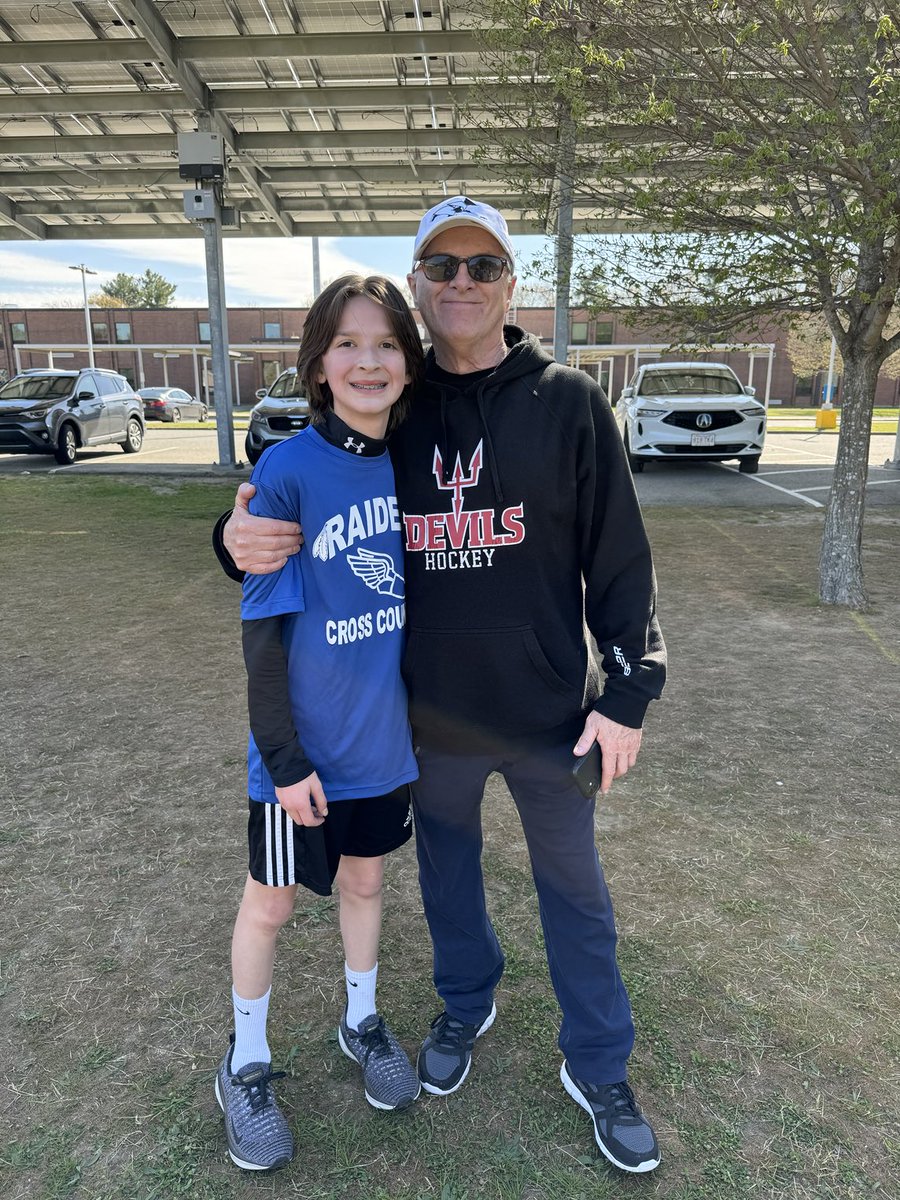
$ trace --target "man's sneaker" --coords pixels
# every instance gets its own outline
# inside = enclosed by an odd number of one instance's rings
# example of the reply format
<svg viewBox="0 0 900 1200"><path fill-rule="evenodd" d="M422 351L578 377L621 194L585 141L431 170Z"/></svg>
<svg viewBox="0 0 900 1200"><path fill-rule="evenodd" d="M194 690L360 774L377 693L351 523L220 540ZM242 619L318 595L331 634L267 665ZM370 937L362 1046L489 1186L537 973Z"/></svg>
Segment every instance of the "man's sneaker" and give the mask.
<svg viewBox="0 0 900 1200"><path fill-rule="evenodd" d="M361 1066L366 1099L373 1107L388 1111L405 1109L417 1099L420 1093L420 1084L407 1055L380 1015L374 1014L364 1019L356 1031L347 1024L345 1009L338 1030L338 1041L343 1052Z"/></svg>
<svg viewBox="0 0 900 1200"><path fill-rule="evenodd" d="M491 1011L481 1024L464 1023L445 1012L432 1022L431 1031L426 1037L420 1049L417 1064L418 1074L424 1088L429 1094L448 1095L458 1089L467 1077L471 1064L474 1041L490 1028L496 1018L496 1006L492 1005Z"/></svg>
<svg viewBox="0 0 900 1200"><path fill-rule="evenodd" d="M601 1085L589 1084L576 1079L570 1072L568 1063L564 1061L560 1074L565 1091L592 1117L597 1145L608 1160L622 1170L638 1173L648 1172L659 1166L660 1156L658 1144L653 1130L636 1101L629 1085L625 1082Z"/></svg>
<svg viewBox="0 0 900 1200"><path fill-rule="evenodd" d="M273 1072L270 1063L249 1063L232 1075L230 1068L235 1041L232 1034L230 1049L220 1064L215 1081L215 1096L223 1112L229 1153L231 1158L239 1167L249 1170L273 1170L288 1164L294 1156L293 1138L286 1120L276 1103L270 1089L271 1081L284 1077L284 1072Z"/></svg>

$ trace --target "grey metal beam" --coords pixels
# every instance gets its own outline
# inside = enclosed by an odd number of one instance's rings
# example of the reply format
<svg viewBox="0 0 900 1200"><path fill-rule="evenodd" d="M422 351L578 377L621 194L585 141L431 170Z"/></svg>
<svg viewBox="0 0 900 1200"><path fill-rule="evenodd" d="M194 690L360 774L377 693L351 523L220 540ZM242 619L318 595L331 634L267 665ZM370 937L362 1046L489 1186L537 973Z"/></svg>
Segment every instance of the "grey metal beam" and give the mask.
<svg viewBox="0 0 900 1200"><path fill-rule="evenodd" d="M31 157L46 156L60 157L76 154L90 154L95 155L130 153L142 155L176 152L176 137L175 133L155 134L113 134L107 133L100 137L89 135L24 136L0 137L0 155L26 155Z"/></svg>
<svg viewBox="0 0 900 1200"><path fill-rule="evenodd" d="M304 57L324 58L342 56L415 56L478 53L482 44L476 31L460 31L327 33L323 34L173 37L179 60L241 60ZM114 38L109 40L35 41L0 44L0 66L15 65L132 62L145 62L155 57L153 43L147 39Z"/></svg>
<svg viewBox="0 0 900 1200"><path fill-rule="evenodd" d="M183 210L181 199L137 199L133 195L119 199L87 199L80 197L39 201L22 201L17 204L19 214L36 216L117 215L132 216L136 214L182 216ZM370 211L386 213L414 212L423 206L417 196L409 197L397 195L381 197L284 197L281 202L282 210L289 213L359 213ZM521 198L515 191L504 195L482 192L479 188L478 199L502 209L506 206L520 207ZM237 206L245 212L252 207L252 201L243 197L233 197Z"/></svg>
<svg viewBox="0 0 900 1200"><path fill-rule="evenodd" d="M235 138L235 152L241 154L278 150L299 152L317 150L382 150L394 154L405 149L443 149L484 144L487 135L485 131L473 128L421 129L398 129L396 125L377 129L351 130L274 131L238 134ZM109 134L100 139L90 135L16 136L0 136L0 154L59 157L81 153L96 155L130 153L142 155L176 153L176 138L174 134ZM530 140L552 143L557 135L555 129L529 130ZM491 130L490 141L521 136L519 130Z"/></svg>
<svg viewBox="0 0 900 1200"><path fill-rule="evenodd" d="M267 168L268 186L272 188L330 183L379 184L410 184L448 181L452 179L482 180L502 178L502 168L483 163L437 161L412 165L404 159L395 163L325 164L296 165ZM87 168L76 171L67 166L55 170L22 168L0 173L0 192L18 188L47 187L63 187L97 191L127 191L139 187L161 186L172 189L185 187L177 173L177 163L148 166L119 164L109 168Z"/></svg>
<svg viewBox="0 0 900 1200"><path fill-rule="evenodd" d="M46 236L47 226L41 221L32 216L22 214L19 210L18 205L4 196L0 195L0 218L8 223L6 228L12 228L19 232L14 236L36 240L43 240Z"/></svg>
<svg viewBox="0 0 900 1200"><path fill-rule="evenodd" d="M164 238L200 240L202 235L188 222L180 224L147 224L73 225L47 226L46 240L151 240ZM297 222L291 231L294 237L376 236L413 237L418 228L418 220L391 222ZM607 220L576 219L573 223L574 233L597 232L619 233L626 232L652 232L648 226L611 218ZM225 237L283 237L278 225L270 221L246 226L239 232L223 231ZM514 207L511 203L506 211L510 230L514 235L530 235L544 233L543 227L534 220L513 216ZM0 241L22 240L27 234L13 226L0 226Z"/></svg>
<svg viewBox="0 0 900 1200"><path fill-rule="evenodd" d="M219 88L210 90L210 101L217 111L276 111L284 108L349 109L359 111L395 110L405 106L423 107L465 105L476 99L472 85L378 85L368 86L348 86L252 88ZM70 89L67 93L19 93L14 96L0 96L0 116L21 116L23 112L37 114L82 115L172 111L191 112L198 106L183 91L121 92L78 92Z"/></svg>

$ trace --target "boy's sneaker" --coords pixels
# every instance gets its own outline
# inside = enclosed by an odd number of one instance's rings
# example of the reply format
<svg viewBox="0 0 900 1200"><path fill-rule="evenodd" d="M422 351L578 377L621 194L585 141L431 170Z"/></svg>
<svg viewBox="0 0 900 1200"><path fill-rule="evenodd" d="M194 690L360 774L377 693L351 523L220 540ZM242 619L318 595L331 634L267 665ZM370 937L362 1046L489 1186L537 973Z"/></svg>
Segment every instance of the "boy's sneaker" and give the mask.
<svg viewBox="0 0 900 1200"><path fill-rule="evenodd" d="M432 1022L431 1031L425 1038L419 1052L417 1064L418 1074L423 1086L428 1093L438 1095L448 1095L458 1089L467 1077L471 1064L474 1041L490 1028L496 1017L496 1006L492 1004L491 1011L483 1022L469 1024L452 1017L446 1011Z"/></svg>
<svg viewBox="0 0 900 1200"><path fill-rule="evenodd" d="M286 1120L277 1105L270 1089L271 1081L284 1077L284 1072L273 1072L270 1063L249 1063L232 1075L230 1068L234 1045L233 1034L230 1049L220 1064L215 1081L215 1096L223 1112L229 1153L236 1165L247 1170L273 1170L286 1165L294 1156L293 1138Z"/></svg>
<svg viewBox="0 0 900 1200"><path fill-rule="evenodd" d="M364 1019L356 1031L347 1024L345 1009L338 1030L338 1041L343 1052L361 1066L366 1099L373 1107L388 1111L405 1109L417 1099L420 1093L419 1080L405 1052L380 1015L374 1014Z"/></svg>
<svg viewBox="0 0 900 1200"><path fill-rule="evenodd" d="M576 1079L570 1072L568 1064L565 1060L559 1074L565 1090L592 1117L597 1145L608 1160L622 1170L638 1173L648 1172L659 1166L660 1154L654 1131L642 1113L627 1082L599 1085L589 1084Z"/></svg>

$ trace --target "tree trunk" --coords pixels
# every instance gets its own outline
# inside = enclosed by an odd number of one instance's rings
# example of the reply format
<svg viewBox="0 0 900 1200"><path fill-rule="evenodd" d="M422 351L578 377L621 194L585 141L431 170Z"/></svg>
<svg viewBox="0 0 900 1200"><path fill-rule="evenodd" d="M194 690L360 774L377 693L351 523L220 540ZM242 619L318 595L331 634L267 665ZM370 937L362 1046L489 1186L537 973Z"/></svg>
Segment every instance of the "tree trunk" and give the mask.
<svg viewBox="0 0 900 1200"><path fill-rule="evenodd" d="M820 559L820 599L825 603L844 605L854 609L864 609L867 603L861 557L862 536L871 424L880 360L878 354L863 354L844 361L840 435L832 485L828 500Z"/></svg>

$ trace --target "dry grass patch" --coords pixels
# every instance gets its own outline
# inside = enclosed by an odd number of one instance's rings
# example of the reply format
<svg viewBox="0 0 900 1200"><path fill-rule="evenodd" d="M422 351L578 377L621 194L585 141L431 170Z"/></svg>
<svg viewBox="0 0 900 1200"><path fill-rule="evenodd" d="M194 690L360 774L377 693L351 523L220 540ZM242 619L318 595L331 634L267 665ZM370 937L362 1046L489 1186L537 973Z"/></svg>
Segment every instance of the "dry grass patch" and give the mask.
<svg viewBox="0 0 900 1200"><path fill-rule="evenodd" d="M335 1045L342 983L334 903L309 898L284 934L272 1014L275 1056L291 1073L281 1092L299 1144L297 1162L273 1178L244 1176L229 1164L210 1083L228 1034L228 943L244 867L244 680L239 648L237 590L223 578L208 548L211 518L228 504L231 488L40 477L0 483L6 619L0 858L0 1033L3 1067L0 1185L7 1200L144 1200L293 1197L309 1200L594 1200L638 1194L673 1200L877 1200L900 1193L900 1025L898 1018L897 674L900 663L897 512L882 508L869 515L866 554L874 610L859 619L815 604L815 571L821 516L793 511L650 510L673 674L665 700L652 711L639 768L598 805L598 838L619 915L622 964L639 1026L632 1081L662 1135L664 1165L646 1180L618 1176L599 1160L585 1117L560 1091L555 1013L522 833L502 782L489 783L485 857L492 910L509 958L495 1029L478 1046L475 1069L460 1094L387 1119L364 1104L357 1072ZM411 846L390 861L380 999L403 1041L413 1049L437 1010Z"/></svg>

